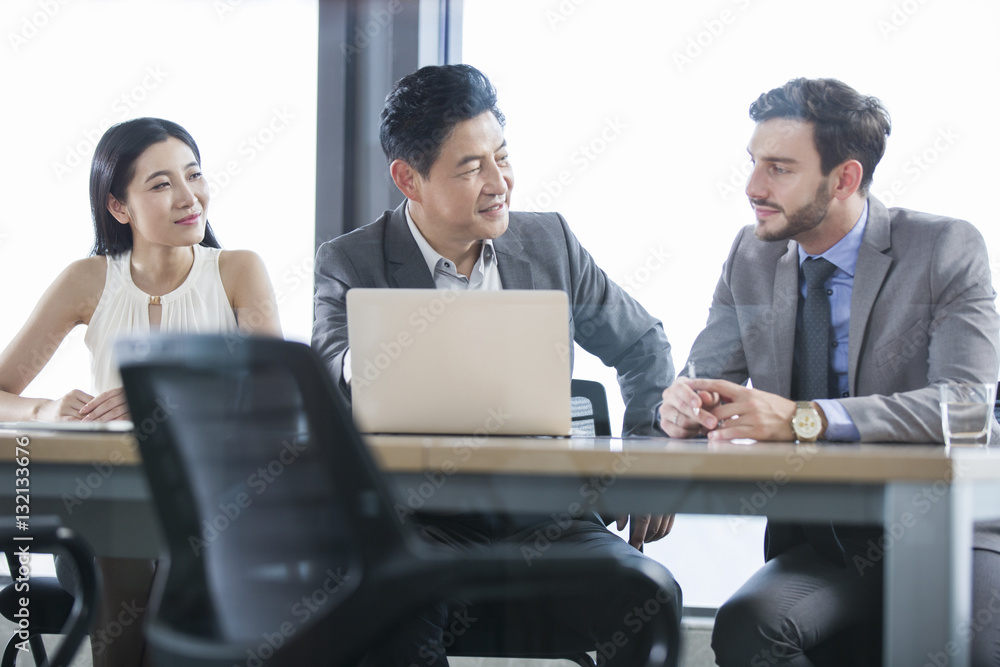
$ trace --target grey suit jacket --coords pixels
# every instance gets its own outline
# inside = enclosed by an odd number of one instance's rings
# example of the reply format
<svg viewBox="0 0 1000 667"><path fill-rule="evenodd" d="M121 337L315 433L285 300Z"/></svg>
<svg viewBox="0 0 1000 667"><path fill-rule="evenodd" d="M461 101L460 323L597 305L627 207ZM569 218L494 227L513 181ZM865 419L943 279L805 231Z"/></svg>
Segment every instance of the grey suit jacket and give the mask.
<svg viewBox="0 0 1000 667"><path fill-rule="evenodd" d="M997 314L986 246L980 233L969 222L902 209L889 209L870 196L868 221L859 254L852 289L849 332L849 397L840 399L865 442L943 442L937 383L946 382L997 382L1000 359L1000 319ZM697 338L690 353L700 376L723 378L783 396L790 397L796 318L799 296L799 268L796 242L760 242L749 225L737 235L714 295L707 326ZM766 549L768 559L801 540L787 524L769 525ZM1000 551L1000 522L978 523L973 545ZM849 557L872 535L869 529L836 529ZM1000 434L994 420L992 442Z"/></svg>
<svg viewBox="0 0 1000 667"><path fill-rule="evenodd" d="M869 197L869 215L853 281L849 334L849 398L840 399L865 442L943 442L937 382L996 382L1000 363L1000 329L986 248L982 236L969 222L902 209L889 210L873 197ZM690 356L702 376L728 379L783 396L790 396L799 278L797 243L758 241L749 225L736 237L716 289L706 329L696 339ZM994 439L1000 434L994 424Z"/></svg>
<svg viewBox="0 0 1000 667"><path fill-rule="evenodd" d="M511 212L508 230L494 242L502 284L507 289L557 289L568 293L570 305L569 324L570 337L609 366L615 367L626 408L623 434L647 434L652 432L650 415L663 389L672 382L674 374L669 345L661 324L602 271L572 233L560 214ZM341 381L343 358L347 345L346 291L355 287L398 288L435 288L434 280L405 222L404 204L366 226L323 244L318 250L315 267L315 315L312 344L324 360L338 386L345 386Z"/></svg>

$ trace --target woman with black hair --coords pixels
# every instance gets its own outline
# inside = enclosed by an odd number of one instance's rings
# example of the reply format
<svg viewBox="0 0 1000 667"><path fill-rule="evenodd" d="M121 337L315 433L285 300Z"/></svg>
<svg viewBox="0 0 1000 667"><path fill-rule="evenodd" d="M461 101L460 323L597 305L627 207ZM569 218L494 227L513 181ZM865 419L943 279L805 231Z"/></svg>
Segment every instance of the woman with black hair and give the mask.
<svg viewBox="0 0 1000 667"><path fill-rule="evenodd" d="M96 147L90 175L90 199L96 237L92 256L70 264L47 290L18 334L0 355L0 421L107 421L130 418L112 353L115 338L157 331L281 336L275 296L263 261L251 251L222 251L207 221L209 186L201 171L199 150L190 134L177 124L162 119L140 118L109 127ZM155 564L143 559L97 558L104 583L98 621L90 637L94 666L134 667L148 664L141 629ZM91 351L94 396L76 388L57 399L30 398L19 395L45 365L69 331L81 323L88 326L85 341ZM59 557L55 563L59 579L68 590L74 590L76 576Z"/></svg>
<svg viewBox="0 0 1000 667"><path fill-rule="evenodd" d="M190 134L177 124L162 119L140 118L110 127L97 145L90 175L90 196L95 232L93 255L69 265L42 297L22 329L0 355L0 421L106 421L128 418L124 394L111 355L115 337L155 331L281 335L274 292L262 261L253 251L222 251L207 221L209 186L201 171L199 150ZM81 323L89 326L85 339L92 355L94 395L75 389L54 400L19 396L45 365L68 332Z"/></svg>

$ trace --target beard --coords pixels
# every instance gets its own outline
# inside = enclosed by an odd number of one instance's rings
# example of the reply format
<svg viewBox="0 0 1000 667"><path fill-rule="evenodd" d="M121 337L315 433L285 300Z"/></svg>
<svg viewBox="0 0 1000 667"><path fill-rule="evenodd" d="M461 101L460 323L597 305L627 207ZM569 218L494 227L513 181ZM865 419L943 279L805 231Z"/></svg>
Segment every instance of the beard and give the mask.
<svg viewBox="0 0 1000 667"><path fill-rule="evenodd" d="M765 200L750 200L754 203L778 210L785 215L786 223L784 227L768 231L759 224L755 229L755 236L759 239L765 241L778 241L787 240L816 227L826 218L829 208L829 204L833 197L828 191L829 178L825 178L820 183L812 200L794 212L786 213L783 207L778 206Z"/></svg>

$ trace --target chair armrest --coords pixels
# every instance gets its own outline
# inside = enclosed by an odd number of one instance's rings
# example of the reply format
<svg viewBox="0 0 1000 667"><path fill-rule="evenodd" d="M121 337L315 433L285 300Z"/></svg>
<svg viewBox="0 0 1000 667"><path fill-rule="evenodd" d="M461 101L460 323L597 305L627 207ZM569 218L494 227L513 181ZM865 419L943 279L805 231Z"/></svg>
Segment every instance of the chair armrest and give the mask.
<svg viewBox="0 0 1000 667"><path fill-rule="evenodd" d="M8 555L18 553L23 549L28 553L46 553L56 551L64 552L73 560L79 573L79 590L74 593L74 604L63 632L65 636L54 656L50 660L49 667L64 667L70 663L88 632L95 616L100 586L100 579L94 561L94 555L88 544L73 531L60 525L58 519L39 517L31 519L30 531L16 530L14 518L0 519L0 546ZM31 537L30 541L14 539L19 537ZM18 573L13 569L11 575L16 581Z"/></svg>

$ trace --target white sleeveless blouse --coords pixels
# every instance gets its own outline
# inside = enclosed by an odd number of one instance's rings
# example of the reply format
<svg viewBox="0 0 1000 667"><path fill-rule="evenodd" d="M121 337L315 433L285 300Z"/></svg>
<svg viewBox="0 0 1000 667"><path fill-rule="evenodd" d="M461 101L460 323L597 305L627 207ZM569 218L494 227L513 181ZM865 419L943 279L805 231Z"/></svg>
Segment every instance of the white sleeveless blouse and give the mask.
<svg viewBox="0 0 1000 667"><path fill-rule="evenodd" d="M132 281L130 265L131 250L117 256L107 256L108 266L105 287L87 329L84 340L91 353L95 395L122 385L113 354L114 342L119 337L150 332L149 309L151 297L140 290ZM222 283L218 261L221 250L195 245L193 265L185 281L175 290L160 297L161 313L160 331L176 333L228 333L237 331L237 321Z"/></svg>

